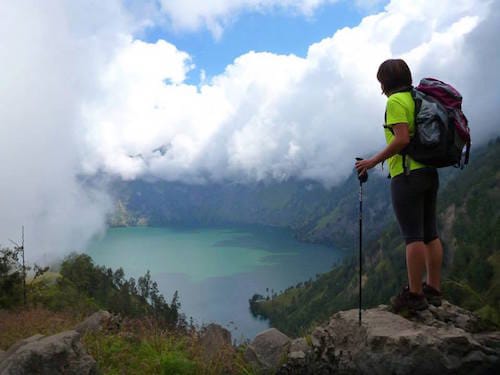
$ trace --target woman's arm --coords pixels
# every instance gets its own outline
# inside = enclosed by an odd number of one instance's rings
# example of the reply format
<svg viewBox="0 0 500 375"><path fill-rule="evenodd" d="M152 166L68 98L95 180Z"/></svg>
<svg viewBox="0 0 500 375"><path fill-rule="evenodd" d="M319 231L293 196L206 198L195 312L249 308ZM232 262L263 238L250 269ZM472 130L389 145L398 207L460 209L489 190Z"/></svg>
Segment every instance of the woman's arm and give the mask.
<svg viewBox="0 0 500 375"><path fill-rule="evenodd" d="M399 123L397 124L393 124L392 128L394 132L394 137L392 141L381 151L372 157L371 158L358 161L354 164L359 175L365 174L367 170L372 168L379 163L400 152L410 141L409 132L407 123Z"/></svg>

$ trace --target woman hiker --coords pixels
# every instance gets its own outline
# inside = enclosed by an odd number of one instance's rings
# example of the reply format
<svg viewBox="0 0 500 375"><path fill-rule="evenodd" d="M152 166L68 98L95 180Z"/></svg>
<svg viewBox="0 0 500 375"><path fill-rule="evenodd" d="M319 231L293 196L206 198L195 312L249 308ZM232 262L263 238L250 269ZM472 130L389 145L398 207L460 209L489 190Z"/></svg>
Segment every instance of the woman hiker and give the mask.
<svg viewBox="0 0 500 375"><path fill-rule="evenodd" d="M408 156L402 157L400 153L409 142L414 133L415 126L414 119L415 115L414 102L410 90L412 86L412 76L408 66L402 59L390 59L382 63L378 69L377 78L381 85L382 93L387 96L386 111L384 129L387 146L371 158L356 162L355 167L360 175L387 159L391 181L391 192L393 208L402 234L406 244L406 260L409 285L404 287L398 295L391 298L391 304L395 312L405 309L412 310L422 310L427 308L429 303L437 306L441 304L440 282L443 251L436 227L436 200L439 183L438 174L435 168L428 167L413 160ZM424 272L426 272L426 282L422 282Z"/></svg>

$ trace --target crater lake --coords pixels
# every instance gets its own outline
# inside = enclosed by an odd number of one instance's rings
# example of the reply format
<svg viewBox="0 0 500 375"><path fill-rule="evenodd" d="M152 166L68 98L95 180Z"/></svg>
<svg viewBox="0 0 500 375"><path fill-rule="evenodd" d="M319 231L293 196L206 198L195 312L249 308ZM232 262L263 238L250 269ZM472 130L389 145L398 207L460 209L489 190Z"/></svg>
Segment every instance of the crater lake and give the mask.
<svg viewBox="0 0 500 375"><path fill-rule="evenodd" d="M247 339L252 340L258 333L270 327L267 320L256 318L251 314L248 300L256 293L266 296L270 296L298 283L313 279L320 273L328 271L345 256L344 251L321 245L309 244L297 241L290 230L282 228L255 226L198 227L171 226L167 227L132 227L110 228L102 238L96 239L88 246L87 251L96 264L116 269L122 266L126 278L143 276L150 269L152 279L156 281L166 301L170 302L175 291L179 292L182 313L192 318L197 325L217 323L231 331L233 340L240 342Z"/></svg>

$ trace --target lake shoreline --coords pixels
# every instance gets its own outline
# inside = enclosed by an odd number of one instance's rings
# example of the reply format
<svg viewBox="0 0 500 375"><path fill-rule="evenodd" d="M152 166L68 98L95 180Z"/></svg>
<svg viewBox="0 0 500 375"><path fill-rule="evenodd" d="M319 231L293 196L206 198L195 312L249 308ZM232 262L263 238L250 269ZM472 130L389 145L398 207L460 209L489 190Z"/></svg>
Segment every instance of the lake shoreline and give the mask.
<svg viewBox="0 0 500 375"><path fill-rule="evenodd" d="M167 227L125 226L109 228L106 234L89 246L87 252L100 265L123 268L127 277L136 277L149 269L153 279L157 281L160 289L168 302L175 290L179 292L182 312L200 324L217 323L227 327L235 337L250 339L257 333L269 327L268 322L252 316L248 301L255 293L271 295L327 271L336 263L346 256L344 251L320 245L300 242L294 238L292 229L258 225L204 226L198 225L176 225Z"/></svg>

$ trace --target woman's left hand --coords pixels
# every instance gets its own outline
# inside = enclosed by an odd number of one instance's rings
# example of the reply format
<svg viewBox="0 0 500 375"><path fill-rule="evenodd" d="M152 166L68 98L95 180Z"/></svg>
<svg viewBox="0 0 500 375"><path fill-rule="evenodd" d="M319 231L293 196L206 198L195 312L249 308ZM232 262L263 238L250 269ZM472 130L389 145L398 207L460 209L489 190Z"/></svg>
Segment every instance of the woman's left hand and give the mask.
<svg viewBox="0 0 500 375"><path fill-rule="evenodd" d="M359 176L363 175L363 174L367 173L367 170L372 168L377 164L375 160L372 158L368 159L366 159L358 161L356 161L355 166Z"/></svg>

